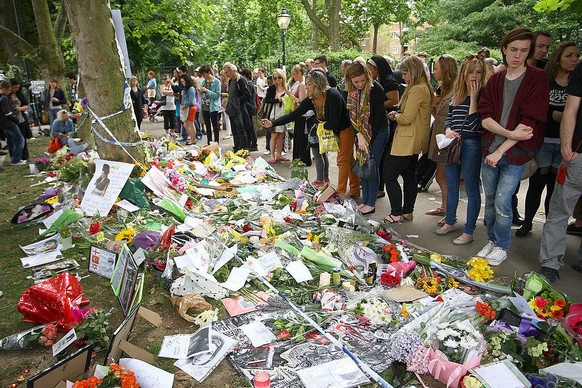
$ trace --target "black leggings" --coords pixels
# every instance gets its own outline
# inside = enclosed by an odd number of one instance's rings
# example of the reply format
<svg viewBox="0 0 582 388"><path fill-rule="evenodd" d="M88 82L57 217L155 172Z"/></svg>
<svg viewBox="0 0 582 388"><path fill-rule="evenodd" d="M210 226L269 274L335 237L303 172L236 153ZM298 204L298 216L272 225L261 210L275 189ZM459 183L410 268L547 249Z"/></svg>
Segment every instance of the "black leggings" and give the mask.
<svg viewBox="0 0 582 388"><path fill-rule="evenodd" d="M416 168L418 159L418 154L407 156L397 156L387 155L384 164L384 179L388 196L391 204L391 215L399 216L403 214L409 214L413 213L415 203L417 194ZM404 204L402 201L403 193L397 178L402 175L403 181Z"/></svg>
<svg viewBox="0 0 582 388"><path fill-rule="evenodd" d="M162 114L164 121L164 129L167 131L173 131L175 127L175 120L176 114L175 110L162 110Z"/></svg>
<svg viewBox="0 0 582 388"><path fill-rule="evenodd" d="M213 134L214 136L214 141L219 144L219 137L218 116L219 112L214 112L202 110L202 114L204 122L206 127L207 137L207 143L210 144L213 140Z"/></svg>
<svg viewBox="0 0 582 388"><path fill-rule="evenodd" d="M555 169L551 167L538 168L535 173L529 178L529 187L526 196L524 225L531 227L533 219L541 203L541 196L547 185L547 191L544 203L546 216L547 218L549 211L549 204L554 189L557 173Z"/></svg>

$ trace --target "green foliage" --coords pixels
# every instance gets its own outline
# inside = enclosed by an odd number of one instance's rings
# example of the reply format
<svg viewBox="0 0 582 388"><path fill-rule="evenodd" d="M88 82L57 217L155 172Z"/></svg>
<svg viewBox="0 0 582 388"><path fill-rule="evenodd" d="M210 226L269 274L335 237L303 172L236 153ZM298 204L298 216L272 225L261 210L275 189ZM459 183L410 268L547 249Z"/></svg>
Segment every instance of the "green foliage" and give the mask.
<svg viewBox="0 0 582 388"><path fill-rule="evenodd" d="M480 48L484 46L497 50L492 52L492 56L501 59L500 42L504 34L517 26L525 26L535 30L548 30L552 32L554 45L563 40L575 40L578 27L577 16L572 14L554 13L541 14L533 9L537 0L527 0L518 2L502 0L425 0L416 8L421 10L421 20L425 21L433 27L425 28L418 27L411 32L412 36L418 39L418 50L427 51L430 55L435 57L445 53L451 54L458 59L462 59L466 54L474 53Z"/></svg>
<svg viewBox="0 0 582 388"><path fill-rule="evenodd" d="M78 339L86 339L88 343L93 343L102 347L103 349L107 347L110 339L108 333L109 322L108 319L111 315L111 313L100 310L94 310L80 323L75 328Z"/></svg>
<svg viewBox="0 0 582 388"><path fill-rule="evenodd" d="M544 12L565 11L572 11L578 14L582 13L582 0L539 0L535 6L535 10L540 12Z"/></svg>

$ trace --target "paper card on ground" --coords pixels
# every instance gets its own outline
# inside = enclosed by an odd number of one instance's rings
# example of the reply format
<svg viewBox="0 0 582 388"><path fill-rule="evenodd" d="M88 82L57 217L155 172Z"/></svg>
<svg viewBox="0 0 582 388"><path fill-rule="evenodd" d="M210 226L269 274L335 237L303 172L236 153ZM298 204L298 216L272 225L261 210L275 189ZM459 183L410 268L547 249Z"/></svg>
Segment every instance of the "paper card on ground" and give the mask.
<svg viewBox="0 0 582 388"><path fill-rule="evenodd" d="M52 350L53 356L55 356L65 349L77 339L77 336L74 328L67 333L58 341L52 346Z"/></svg>
<svg viewBox="0 0 582 388"><path fill-rule="evenodd" d="M280 259L276 252L270 252L256 259L247 259L247 264L261 276L266 276L272 269L283 267Z"/></svg>
<svg viewBox="0 0 582 388"><path fill-rule="evenodd" d="M313 280L313 278L309 270L301 260L291 261L287 266L286 269L293 277L298 283L305 281Z"/></svg>
<svg viewBox="0 0 582 388"><path fill-rule="evenodd" d="M343 358L300 370L296 372L306 388L317 388L326 387L345 388L359 386L370 382L364 373L360 370L352 359L345 357Z"/></svg>
<svg viewBox="0 0 582 388"><path fill-rule="evenodd" d="M203 243L198 243L191 248L186 250L186 254L192 262L194 264L195 268L202 272L207 272L210 264L210 256L206 248Z"/></svg>
<svg viewBox="0 0 582 388"><path fill-rule="evenodd" d="M519 294L515 292L513 297L509 297L509 299L513 304L516 308L518 312L521 316L526 316L532 318L537 318L536 314L535 313L525 298Z"/></svg>
<svg viewBox="0 0 582 388"><path fill-rule="evenodd" d="M213 274L232 259L236 254L238 250L238 246L237 245L233 245L233 246L224 249L221 254L220 258L215 263L213 268L212 273Z"/></svg>
<svg viewBox="0 0 582 388"><path fill-rule="evenodd" d="M556 364L540 370L540 373L549 373L569 379L577 382L582 384L582 363L578 362L576 363L564 362L562 363Z"/></svg>
<svg viewBox="0 0 582 388"><path fill-rule="evenodd" d="M103 217L107 215L116 201L118 196L126 182L133 169L133 164L99 159L95 161L96 168L95 173L88 185L82 200L80 207L86 215L90 216L99 215Z"/></svg>
<svg viewBox="0 0 582 388"><path fill-rule="evenodd" d="M48 253L31 256L24 257L20 259L21 263L24 268L28 268L46 264L51 263L55 261L63 259L63 256L60 250L56 250Z"/></svg>
<svg viewBox="0 0 582 388"><path fill-rule="evenodd" d="M179 360L174 363L175 366L181 369L199 382L203 382L206 378L220 363L237 343L235 340L223 334L216 331L212 331L211 338L210 351L208 352L191 358Z"/></svg>
<svg viewBox="0 0 582 388"><path fill-rule="evenodd" d="M141 209L137 206L125 199L116 203L117 206L129 212L134 212Z"/></svg>
<svg viewBox="0 0 582 388"><path fill-rule="evenodd" d="M51 215L43 220L42 222L45 226L46 228L50 228L51 225L61 216L64 211L64 209L59 209L59 210L55 212Z"/></svg>
<svg viewBox="0 0 582 388"><path fill-rule="evenodd" d="M145 362L137 359L127 358L120 358L119 364L129 370L134 372L136 379L140 386L140 388L172 388L174 380L174 375L172 374Z"/></svg>
<svg viewBox="0 0 582 388"><path fill-rule="evenodd" d="M206 196L213 197L216 190L212 189L198 187L195 187L195 190L202 196Z"/></svg>
<svg viewBox="0 0 582 388"><path fill-rule="evenodd" d="M60 235L57 234L37 242L24 246L20 246L21 250L28 256L32 256L47 253L53 251L62 249L60 242Z"/></svg>
<svg viewBox="0 0 582 388"><path fill-rule="evenodd" d="M426 293L413 287L407 286L400 286L402 287L397 287L387 290L382 291L382 296L386 298L394 301L399 303L408 302L414 301L428 296Z"/></svg>
<svg viewBox="0 0 582 388"><path fill-rule="evenodd" d="M143 248L139 248L134 252L133 256L136 263L139 267L146 259L145 251Z"/></svg>
<svg viewBox="0 0 582 388"><path fill-rule="evenodd" d="M226 282L220 284L222 286L232 291L237 291L244 287L250 273L250 269L245 266L240 267L235 267L232 269Z"/></svg>
<svg viewBox="0 0 582 388"><path fill-rule="evenodd" d="M112 251L106 250L95 246L91 246L89 256L89 265L88 270L91 272L111 280L115 266L117 255L117 253Z"/></svg>
<svg viewBox="0 0 582 388"><path fill-rule="evenodd" d="M161 351L160 349L159 357L182 359L190 358L200 354L209 352L210 348L211 334L211 326L201 327L195 334L188 334L183 337L183 335L169 336L164 337Z"/></svg>
<svg viewBox="0 0 582 388"><path fill-rule="evenodd" d="M255 321L248 324L243 325L239 327L242 331L249 339L255 348L276 341L276 337L264 323L260 321Z"/></svg>
<svg viewBox="0 0 582 388"><path fill-rule="evenodd" d="M242 296L227 298L221 300L225 308L230 316L232 317L244 314L249 312L256 311L263 305L267 305L268 294L262 291L255 293L251 296Z"/></svg>
<svg viewBox="0 0 582 388"><path fill-rule="evenodd" d="M485 386L487 388L529 388L531 385L527 378L508 360L505 360L500 362L480 366L471 370L471 373L475 375Z"/></svg>

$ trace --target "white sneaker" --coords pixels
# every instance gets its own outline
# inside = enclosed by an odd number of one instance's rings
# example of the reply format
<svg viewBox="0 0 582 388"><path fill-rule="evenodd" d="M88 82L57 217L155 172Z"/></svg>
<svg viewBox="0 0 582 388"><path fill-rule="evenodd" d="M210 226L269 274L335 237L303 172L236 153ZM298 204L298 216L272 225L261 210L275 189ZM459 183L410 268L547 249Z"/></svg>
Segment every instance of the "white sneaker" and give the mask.
<svg viewBox="0 0 582 388"><path fill-rule="evenodd" d="M11 163L12 166L22 166L27 164L27 162L26 161L20 160L19 162L15 163Z"/></svg>
<svg viewBox="0 0 582 388"><path fill-rule="evenodd" d="M487 245L484 246L475 256L477 257L486 258L492 251L495 247L495 243L494 242L490 240Z"/></svg>
<svg viewBox="0 0 582 388"><path fill-rule="evenodd" d="M288 153L285 152L282 152L281 155L284 156Z"/></svg>
<svg viewBox="0 0 582 388"><path fill-rule="evenodd" d="M507 259L507 252L500 247L495 246L491 252L490 254L486 256L487 262L488 260L489 265L493 266L497 266Z"/></svg>
<svg viewBox="0 0 582 388"><path fill-rule="evenodd" d="M264 151L263 155L270 155L270 151L269 150L265 150L267 151Z"/></svg>

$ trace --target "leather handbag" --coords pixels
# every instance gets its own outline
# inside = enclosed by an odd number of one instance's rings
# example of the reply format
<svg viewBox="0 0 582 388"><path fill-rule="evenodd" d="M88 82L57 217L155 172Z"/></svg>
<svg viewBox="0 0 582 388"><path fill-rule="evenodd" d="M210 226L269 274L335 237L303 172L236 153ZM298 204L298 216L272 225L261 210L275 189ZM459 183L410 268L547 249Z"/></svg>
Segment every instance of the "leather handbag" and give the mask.
<svg viewBox="0 0 582 388"><path fill-rule="evenodd" d="M369 154L364 164L361 166L357 158L352 166L352 171L363 180L373 180L378 179L378 169L377 164L375 160L371 154Z"/></svg>
<svg viewBox="0 0 582 388"><path fill-rule="evenodd" d="M456 138L446 147L442 149L438 149L433 155L431 159L437 163L443 163L456 165L460 164L461 144L461 138Z"/></svg>

